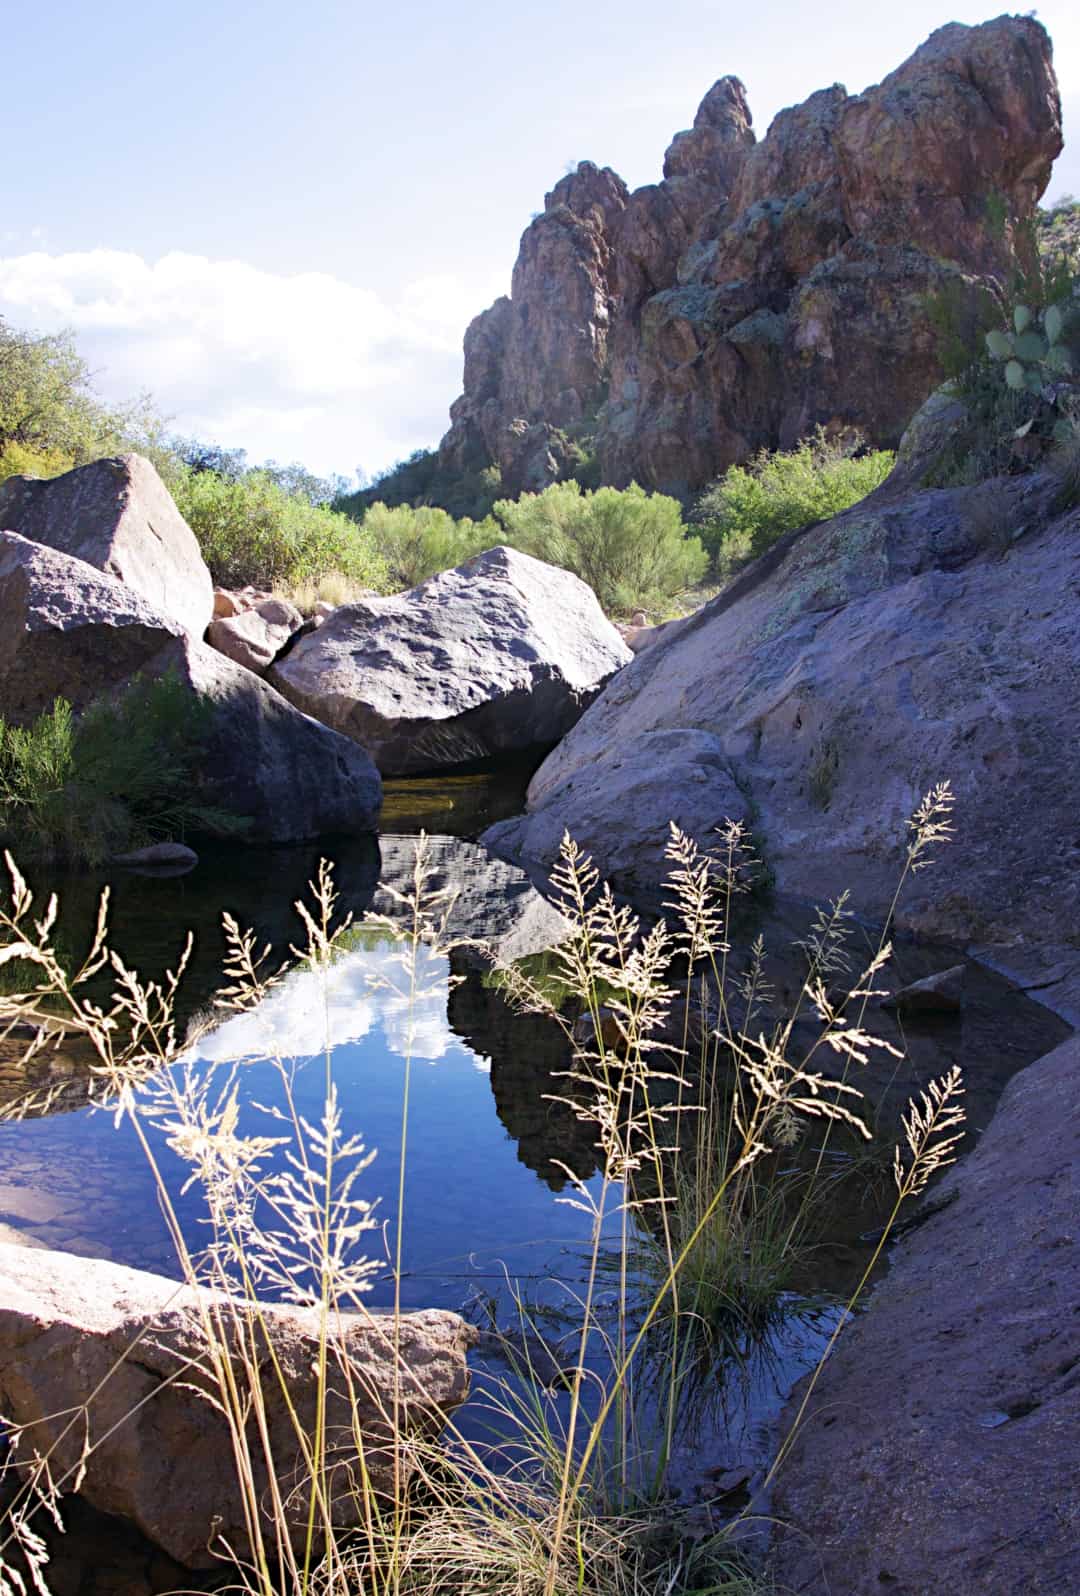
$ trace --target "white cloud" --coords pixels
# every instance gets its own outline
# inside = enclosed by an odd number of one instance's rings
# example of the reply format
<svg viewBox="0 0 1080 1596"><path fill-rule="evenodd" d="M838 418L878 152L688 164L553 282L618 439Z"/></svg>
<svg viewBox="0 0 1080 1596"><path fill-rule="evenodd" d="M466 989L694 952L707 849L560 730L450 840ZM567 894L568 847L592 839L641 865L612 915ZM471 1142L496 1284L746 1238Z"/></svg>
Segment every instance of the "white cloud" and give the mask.
<svg viewBox="0 0 1080 1596"><path fill-rule="evenodd" d="M410 1053L418 1061L434 1063L463 1045L450 1028L447 1016L449 963L445 956L424 946L419 953L416 994L411 1005L403 979L399 952L393 945L383 945L343 956L323 975L305 969L294 970L254 1011L229 1018L195 1046L191 1056L218 1063L258 1059L278 1055L287 1060L317 1055L327 1040L332 1048L360 1040L374 1030L381 1029L388 1050L402 1057ZM489 1062L477 1057L475 1067L486 1072Z"/></svg>
<svg viewBox="0 0 1080 1596"><path fill-rule="evenodd" d="M302 460L315 471L350 470L359 462L376 468L419 446L434 444L445 428L447 407L460 387L461 341L467 320L493 298L498 288L439 274L406 282L393 305L370 290L318 271L282 276L242 262L171 252L153 263L131 252L97 249L56 255L39 251L0 257L0 314L17 326L44 332L73 327L103 396L118 402L148 389L178 431L248 450L251 459Z"/></svg>

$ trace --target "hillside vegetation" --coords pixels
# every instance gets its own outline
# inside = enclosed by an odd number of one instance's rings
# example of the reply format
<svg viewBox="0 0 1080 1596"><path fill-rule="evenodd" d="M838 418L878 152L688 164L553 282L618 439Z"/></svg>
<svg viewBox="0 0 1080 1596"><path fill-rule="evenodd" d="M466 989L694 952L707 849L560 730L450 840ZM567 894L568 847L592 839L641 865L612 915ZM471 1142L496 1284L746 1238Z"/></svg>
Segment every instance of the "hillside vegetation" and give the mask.
<svg viewBox="0 0 1080 1596"><path fill-rule="evenodd" d="M344 478L320 478L299 464L250 466L243 453L172 435L147 395L127 407L109 408L94 393L88 368L69 334L41 336L0 325L0 480L16 474L50 478L103 455L134 451L150 456L196 535L215 582L229 588L249 586L286 592L308 608L318 596L342 603L362 592L398 592L501 542L572 571L592 587L608 613L618 615L644 608L658 617L679 611L707 577L725 578L780 534L846 507L882 480L892 457L857 454L857 437L831 443L822 435L785 456L762 455L713 484L689 512L677 498L638 487L589 486L588 450L581 448L581 475L515 498L500 496L498 472L481 472L456 495L457 515L429 500L439 489L437 456L421 451L369 489L351 493Z"/></svg>

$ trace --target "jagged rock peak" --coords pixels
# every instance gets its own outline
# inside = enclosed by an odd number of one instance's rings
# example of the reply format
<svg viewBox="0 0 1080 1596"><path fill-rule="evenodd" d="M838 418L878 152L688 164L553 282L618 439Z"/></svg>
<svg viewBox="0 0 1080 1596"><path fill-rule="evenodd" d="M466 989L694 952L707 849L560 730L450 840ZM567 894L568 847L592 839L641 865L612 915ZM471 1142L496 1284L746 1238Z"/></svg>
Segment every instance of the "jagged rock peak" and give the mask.
<svg viewBox="0 0 1080 1596"><path fill-rule="evenodd" d="M579 162L576 168L561 179L545 197L545 213L564 206L578 217L586 217L594 210L599 211L607 223L624 208L630 191L621 177L609 167L598 168L592 161Z"/></svg>
<svg viewBox="0 0 1080 1596"><path fill-rule="evenodd" d="M693 129L676 133L664 157L664 179L700 175L712 169L718 171L727 156L733 173L740 163L740 156L756 143L745 86L738 77L726 76L717 80L702 100L695 116Z"/></svg>
<svg viewBox="0 0 1080 1596"><path fill-rule="evenodd" d="M523 233L510 296L472 324L466 338L465 382L439 455L450 472L498 464L506 492L540 488L574 468L574 440L588 439L605 481L621 485L634 480L684 496L760 448L789 447L818 426L859 428L875 445L893 445L943 374L928 302L945 289L967 295L1035 264L1030 225L1062 144L1059 96L1047 31L1033 18L1005 16L977 26L948 23L878 84L854 97L837 84L780 113L757 142L744 89L737 77L719 78L702 101L692 128L675 135L665 157L663 181L629 192L613 171L584 162L551 189L546 208Z"/></svg>

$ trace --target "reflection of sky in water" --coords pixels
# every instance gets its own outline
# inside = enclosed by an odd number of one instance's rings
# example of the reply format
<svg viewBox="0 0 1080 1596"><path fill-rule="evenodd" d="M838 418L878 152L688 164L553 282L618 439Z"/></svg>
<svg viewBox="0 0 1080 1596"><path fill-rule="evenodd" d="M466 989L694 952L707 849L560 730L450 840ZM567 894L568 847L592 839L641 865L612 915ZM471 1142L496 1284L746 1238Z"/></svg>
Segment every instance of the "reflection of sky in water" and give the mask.
<svg viewBox="0 0 1080 1596"><path fill-rule="evenodd" d="M404 1295L407 1306L460 1307L479 1292L505 1296L504 1272L521 1281L529 1295L549 1295L551 1278L579 1279L581 1247L589 1230L586 1216L562 1202L519 1157L517 1145L498 1117L489 1079L490 1064L451 1029L447 1016L449 968L446 957L426 949L421 953L414 1010L406 1182ZM273 1050L298 1062L292 1077L296 1108L313 1125L322 1117L325 1089L323 1038L329 1035L344 1136L359 1136L378 1156L357 1184L356 1195L379 1200L378 1215L390 1227L395 1217L406 1052L410 1030L407 976L390 945L382 944L345 954L326 972L293 970L254 1013L230 1016L191 1051L199 1067L237 1068L243 1134L281 1134L256 1105L282 1101L279 1069L264 1060ZM145 1160L129 1128L115 1129L110 1115L84 1110L0 1126L0 1222L15 1225L49 1245L175 1275L176 1265ZM163 1146L162 1168L189 1243L197 1248L207 1241L198 1194L180 1193L188 1170ZM541 1114L551 1079L523 1072L530 1100ZM526 1052L537 1020L528 1018L511 1034ZM393 1298L388 1272L369 1299L383 1306ZM382 1236L369 1234L364 1250L382 1257Z"/></svg>
<svg viewBox="0 0 1080 1596"><path fill-rule="evenodd" d="M415 992L410 1005L409 977L400 952L391 942L340 957L327 971L292 970L256 1011L230 1017L197 1044L196 1057L215 1063L277 1055L295 1059L360 1041L378 1028L390 1053L434 1064L462 1045L448 1025L447 1008L449 964L446 956L424 945L417 955ZM470 1053L475 1068L487 1071L488 1062Z"/></svg>

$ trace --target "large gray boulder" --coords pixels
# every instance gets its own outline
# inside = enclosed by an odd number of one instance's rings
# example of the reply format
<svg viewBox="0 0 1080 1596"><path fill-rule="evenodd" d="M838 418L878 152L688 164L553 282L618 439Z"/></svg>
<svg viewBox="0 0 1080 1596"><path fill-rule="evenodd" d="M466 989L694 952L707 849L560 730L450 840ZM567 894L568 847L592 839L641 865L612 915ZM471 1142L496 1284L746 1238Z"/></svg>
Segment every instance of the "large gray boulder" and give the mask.
<svg viewBox="0 0 1080 1596"><path fill-rule="evenodd" d="M780 1587L816 1596L877 1596L886 1589L909 1596L994 1596L1021 1592L1053 1596L1080 1589L1080 1448L1080 1317L1080 1257L1076 1236L1080 1117L1076 1110L1080 1041L1073 1037L1013 1078L975 1148L931 1193L926 1206L933 1216L899 1243L894 1264L863 1313L843 1333L812 1394L797 1438L779 1473L771 1512L778 1528L777 1571ZM781 1422L782 1434L792 1428L804 1392L800 1386Z"/></svg>
<svg viewBox="0 0 1080 1596"><path fill-rule="evenodd" d="M135 453L97 460L47 481L15 476L0 485L0 529L14 531L41 544L73 556L114 577L195 636L201 637L213 614L213 584L196 539L150 461Z"/></svg>
<svg viewBox="0 0 1080 1596"><path fill-rule="evenodd" d="M90 1443L79 1493L99 1509L130 1520L178 1562L190 1568L221 1566L207 1546L218 1535L243 1554L249 1543L227 1424L218 1409L198 1296L173 1280L98 1260L0 1242L0 1408L8 1424L25 1427L19 1457L50 1451L53 1479L78 1466L84 1441ZM291 1535L302 1546L309 1500L290 1404L306 1434L314 1434L319 1333L318 1313L293 1306L254 1305L207 1290L201 1307L219 1310L238 1344L246 1330L260 1349L267 1432L283 1497L290 1497ZM344 1486L360 1472L351 1437L358 1431L364 1439L364 1463L376 1492L392 1483L388 1415L393 1406L395 1356L393 1322L388 1316L346 1313L334 1317L327 1417L338 1480L334 1509L343 1524L355 1523L356 1500ZM466 1352L474 1334L459 1316L440 1309L403 1314L398 1332L400 1387L408 1429L434 1437L468 1392ZM274 1371L271 1350L289 1391L286 1399ZM256 1483L264 1499L269 1481L265 1466ZM346 1395L346 1367L351 1378L352 1406ZM263 1456L252 1430L252 1456Z"/></svg>
<svg viewBox="0 0 1080 1596"><path fill-rule="evenodd" d="M79 709L148 667L168 645L179 642L185 634L181 623L164 615L131 589L79 559L13 533L0 531L0 716L24 725L49 708L58 695Z"/></svg>
<svg viewBox="0 0 1080 1596"><path fill-rule="evenodd" d="M120 582L77 559L10 533L0 533L0 717L27 725L62 696L79 711L97 698L120 691L134 676L158 677L170 672L214 707L198 789L200 801L249 818L248 841L286 842L329 833L352 834L374 830L381 801L381 778L368 756L353 743L298 711L261 679L194 638Z"/></svg>
<svg viewBox="0 0 1080 1596"><path fill-rule="evenodd" d="M911 927L947 940L999 945L1058 940L1080 922L1080 853L1077 848L1077 752L1080 742L1080 509L1056 512L1057 482L1038 475L958 490L880 490L852 510L786 539L696 615L676 625L616 678L539 769L529 787L526 817L491 828L483 840L510 857L549 868L564 827L587 842L601 868L631 890L653 874L657 843L674 817L707 843L716 811L739 806L752 815L780 889L814 898L852 889L852 908L880 916L891 902L906 836L906 822L925 790L948 778L956 796L956 842L934 850L935 868L916 875L905 895L903 917ZM684 771L697 768L712 805L691 796ZM694 756L706 738L712 766Z"/></svg>
<svg viewBox="0 0 1080 1596"><path fill-rule="evenodd" d="M510 548L496 547L397 596L371 598L337 608L316 631L304 637L274 666L268 679L295 704L366 747L384 775L405 775L435 770L556 741L568 731L606 680L632 657L589 588L575 576Z"/></svg>

